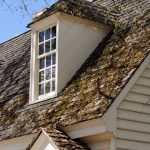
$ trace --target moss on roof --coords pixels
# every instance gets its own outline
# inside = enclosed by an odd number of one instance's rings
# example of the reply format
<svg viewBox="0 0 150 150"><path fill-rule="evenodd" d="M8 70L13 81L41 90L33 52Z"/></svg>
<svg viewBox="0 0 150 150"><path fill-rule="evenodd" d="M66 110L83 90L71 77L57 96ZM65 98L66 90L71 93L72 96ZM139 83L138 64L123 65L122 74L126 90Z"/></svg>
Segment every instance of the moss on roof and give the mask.
<svg viewBox="0 0 150 150"><path fill-rule="evenodd" d="M0 119L1 117L0 126L0 140L2 140L30 134L42 127L47 127L51 126L55 127L60 126L65 126L77 123L83 121L100 117L106 112L122 89L133 75L139 66L149 53L150 49L150 13L145 13L141 19L140 17L140 24L129 29L121 30L113 34L108 35L104 40L96 49L87 60L73 78L59 95L56 100L51 99L42 103L33 105L28 105L29 72L30 50L30 32L24 34L12 40L0 45L0 53L1 51L0 59L2 63L0 71Z"/></svg>
<svg viewBox="0 0 150 150"><path fill-rule="evenodd" d="M54 128L48 127L50 128L45 128L41 129L41 130L33 140L26 150L30 150L38 138L41 134L43 132L44 132L50 137L57 147L58 148L60 149L58 150L89 150L88 146L87 145L82 143L81 141L77 140L73 140L64 133L64 132Z"/></svg>
<svg viewBox="0 0 150 150"><path fill-rule="evenodd" d="M104 7L99 8L96 4L95 6L94 3L84 0L58 0L58 2L53 5L49 8L45 9L41 15L37 16L34 17L32 22L28 24L28 28L32 24L49 16L58 12L61 12L69 14L73 16L77 16L85 19L92 20L98 22L104 23L109 25L113 25L113 24L115 17L116 14L112 12L110 16L110 13L107 9L106 11ZM108 13L109 13L109 17L108 18Z"/></svg>

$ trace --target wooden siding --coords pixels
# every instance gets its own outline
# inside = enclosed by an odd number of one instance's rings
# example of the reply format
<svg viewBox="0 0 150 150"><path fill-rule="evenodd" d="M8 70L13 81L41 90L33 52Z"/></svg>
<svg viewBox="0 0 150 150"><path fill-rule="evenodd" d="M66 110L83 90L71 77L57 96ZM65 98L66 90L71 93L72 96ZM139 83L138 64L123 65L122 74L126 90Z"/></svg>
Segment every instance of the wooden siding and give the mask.
<svg viewBox="0 0 150 150"><path fill-rule="evenodd" d="M142 74L136 82L130 91L125 98L121 103L117 110L117 132L116 149L119 150L150 150L150 62Z"/></svg>

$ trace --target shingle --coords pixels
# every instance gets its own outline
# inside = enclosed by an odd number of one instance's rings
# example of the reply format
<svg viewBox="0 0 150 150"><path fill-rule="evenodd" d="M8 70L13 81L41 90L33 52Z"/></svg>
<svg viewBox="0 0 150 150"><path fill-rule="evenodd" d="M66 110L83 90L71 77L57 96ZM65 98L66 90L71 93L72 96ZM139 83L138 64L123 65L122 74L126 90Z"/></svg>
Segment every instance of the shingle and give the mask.
<svg viewBox="0 0 150 150"><path fill-rule="evenodd" d="M104 114L129 80L132 77L136 70L149 53L150 49L150 13L145 13L140 19L140 24L132 26L132 28L118 31L115 33L109 34L99 45L78 71L76 74L56 99L51 99L45 102L40 103L33 106L28 105L29 79L30 43L30 32L28 32L0 45L0 58L1 62L0 79L0 115L1 119L0 124L0 140L2 140L30 134L42 127L46 127L50 125L54 127L57 126L65 126L100 117Z"/></svg>
<svg viewBox="0 0 150 150"><path fill-rule="evenodd" d="M63 132L57 129L56 129L49 127L50 128L45 128L41 129L41 130L33 140L29 146L28 146L26 150L30 150L35 143L38 138L43 131L51 138L52 138L52 140L58 148L60 150L89 150L88 146L77 140L73 140L69 137Z"/></svg>

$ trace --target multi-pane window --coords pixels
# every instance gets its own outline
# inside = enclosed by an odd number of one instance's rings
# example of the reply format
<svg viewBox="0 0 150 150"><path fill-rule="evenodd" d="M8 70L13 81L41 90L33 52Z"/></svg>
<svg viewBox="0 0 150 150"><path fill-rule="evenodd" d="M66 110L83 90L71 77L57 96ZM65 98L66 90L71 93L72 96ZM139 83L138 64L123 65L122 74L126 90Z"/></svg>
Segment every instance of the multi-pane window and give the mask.
<svg viewBox="0 0 150 150"><path fill-rule="evenodd" d="M44 95L50 93L55 92L56 86L56 39L56 26L54 26L54 27L46 29L46 30L39 32L38 49L39 68L39 95Z"/></svg>

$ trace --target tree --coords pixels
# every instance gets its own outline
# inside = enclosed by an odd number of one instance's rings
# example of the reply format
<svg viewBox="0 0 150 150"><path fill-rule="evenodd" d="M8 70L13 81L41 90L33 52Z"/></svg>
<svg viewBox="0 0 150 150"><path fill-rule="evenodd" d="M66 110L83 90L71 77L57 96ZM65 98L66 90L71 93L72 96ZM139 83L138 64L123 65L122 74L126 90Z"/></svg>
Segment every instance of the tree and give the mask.
<svg viewBox="0 0 150 150"><path fill-rule="evenodd" d="M0 3L0 8L6 10L13 12L18 11L22 14L20 15L23 15L23 17L27 15L31 17L32 19L32 14L36 12L38 10L33 10L33 6L37 4L37 3L41 5L43 8L48 7L49 7L58 0L31 0L33 1L29 0L10 0L12 1L8 0L1 0Z"/></svg>

